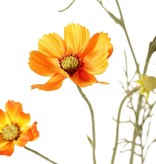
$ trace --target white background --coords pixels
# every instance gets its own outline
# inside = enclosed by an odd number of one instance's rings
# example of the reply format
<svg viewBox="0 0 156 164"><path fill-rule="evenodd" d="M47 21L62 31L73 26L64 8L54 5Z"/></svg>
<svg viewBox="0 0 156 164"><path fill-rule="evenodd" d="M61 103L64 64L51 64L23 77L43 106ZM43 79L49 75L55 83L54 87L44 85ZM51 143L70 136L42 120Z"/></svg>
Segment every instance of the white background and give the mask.
<svg viewBox="0 0 156 164"><path fill-rule="evenodd" d="M129 66L129 71L134 73L135 67L122 29L116 24L111 19L98 3L96 0L77 0L66 12L60 13L57 11L67 6L72 1L68 0L0 0L0 92L0 108L3 109L7 99L22 102L25 113L31 113L31 123L37 120L40 133L39 139L33 142L28 143L27 146L40 152L60 164L92 164L91 148L86 136L91 134L91 126L89 110L85 102L79 94L75 85L68 79L64 80L63 86L59 90L48 92L36 90L31 90L30 85L37 83L45 83L48 79L40 76L31 71L27 64L30 50L37 50L38 39L44 34L55 32L62 36L64 27L71 23L79 23L87 27L92 35L97 32L107 32L111 38L114 48L113 54L109 60L109 67L105 73L97 77L100 80L108 81L110 85L95 84L92 86L83 89L91 102L95 113L97 140L97 164L109 164L111 160L112 150L114 144L115 134L115 122L111 119L116 117L118 106L123 96L121 86L118 80L125 80L122 68L124 65L124 50L126 50ZM128 32L138 60L141 67L143 66L145 57L147 53L149 41L152 41L156 33L156 24L155 19L156 13L155 4L155 0L120 0L120 2ZM0 156L0 164L20 163L24 164L31 163L47 164L50 163L24 149L16 146L15 151L11 157ZM107 8L117 16L119 16L119 14L114 0L105 0L103 2ZM146 162L148 164L156 164L156 159L155 152L156 146L153 145ZM117 155L116 164L128 164L129 157L127 153ZM132 135L131 126L124 126L121 132L129 137ZM151 63L150 71L155 75L155 57L153 57ZM124 120L128 119L128 114L125 114Z"/></svg>

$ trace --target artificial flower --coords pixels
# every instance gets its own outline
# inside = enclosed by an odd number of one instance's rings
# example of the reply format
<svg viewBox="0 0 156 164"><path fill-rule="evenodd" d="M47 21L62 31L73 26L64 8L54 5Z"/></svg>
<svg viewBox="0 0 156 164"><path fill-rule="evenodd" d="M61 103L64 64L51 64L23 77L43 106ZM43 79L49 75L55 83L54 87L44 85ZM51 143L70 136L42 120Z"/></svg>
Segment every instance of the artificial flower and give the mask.
<svg viewBox="0 0 156 164"><path fill-rule="evenodd" d="M106 84L106 82L100 82L96 79L94 75L98 75L103 73L106 69L108 65L108 58L112 55L113 48L107 33L100 32L95 34L90 38L89 30L79 24L70 24L64 28L64 39L56 33L52 33L45 35L39 40L38 47L38 51L30 51L29 65L32 70L36 73L43 76L48 76L51 78L44 84L38 84L32 85L32 89L37 88L41 90L47 90L45 91L54 90L60 88L65 78L69 78L76 84L80 87L85 87L93 84L94 83L101 83Z"/></svg>
<svg viewBox="0 0 156 164"><path fill-rule="evenodd" d="M153 92L156 87L156 78L152 76L140 75L140 79L136 81L139 85L140 83L140 88L139 93L142 94L146 94L146 97L148 100L149 94L152 90Z"/></svg>
<svg viewBox="0 0 156 164"><path fill-rule="evenodd" d="M39 137L39 133L36 126L37 122L34 122L31 126L27 126L30 121L30 115L23 112L22 105L21 103L12 101L9 100L6 104L5 107L5 112L0 109L0 155L4 155L11 156L14 151L14 145L17 145L23 147L27 144L28 141L32 141L38 138Z"/></svg>

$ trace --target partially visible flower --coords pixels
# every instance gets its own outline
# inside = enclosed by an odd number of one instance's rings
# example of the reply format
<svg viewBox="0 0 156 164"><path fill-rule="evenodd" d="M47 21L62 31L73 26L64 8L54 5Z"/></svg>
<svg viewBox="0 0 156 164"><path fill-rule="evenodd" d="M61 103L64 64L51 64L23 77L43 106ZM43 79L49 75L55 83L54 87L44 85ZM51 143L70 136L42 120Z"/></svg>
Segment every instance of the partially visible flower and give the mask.
<svg viewBox="0 0 156 164"><path fill-rule="evenodd" d="M93 84L94 83L101 83L106 84L106 82L98 82L94 75L102 74L106 69L108 65L108 59L111 55L113 50L112 44L110 43L110 39L107 34L102 32L94 34L91 38L88 29L78 24L70 24L64 28L64 40L59 35L55 33L51 33L43 36L43 38L39 40L38 47L39 47L38 51L34 51L30 52L29 65L32 70L36 73L43 76L48 76L51 78L44 84L38 84L32 85L32 88L37 88L41 90L55 90L61 87L62 83L65 78L69 78L76 84L81 87L85 87Z"/></svg>
<svg viewBox="0 0 156 164"><path fill-rule="evenodd" d="M30 115L23 112L22 106L23 105L18 102L10 101L8 101L5 106L5 112L0 109L0 155L4 155L11 156L14 151L14 145L16 145L24 147L27 143L28 141L32 141L38 138L39 137L39 133L36 126L37 122L34 122L31 126L27 126L30 121Z"/></svg>
<svg viewBox="0 0 156 164"><path fill-rule="evenodd" d="M140 75L140 79L136 81L139 85L140 83L140 89L139 93L142 94L146 93L144 94L146 94L146 97L148 100L149 94L152 90L153 92L156 87L156 78L152 76Z"/></svg>

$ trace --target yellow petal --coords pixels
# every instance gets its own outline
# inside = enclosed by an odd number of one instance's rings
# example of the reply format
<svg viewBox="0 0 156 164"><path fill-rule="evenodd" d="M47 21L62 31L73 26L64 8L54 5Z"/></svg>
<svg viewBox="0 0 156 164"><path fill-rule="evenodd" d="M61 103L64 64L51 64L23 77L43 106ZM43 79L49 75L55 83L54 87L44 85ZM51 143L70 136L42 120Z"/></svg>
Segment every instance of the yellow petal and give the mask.
<svg viewBox="0 0 156 164"><path fill-rule="evenodd" d="M42 39L40 39L38 44L39 48L39 51L44 54L48 56L49 56L60 59L65 55L66 51L66 45L64 41L58 34L54 33L51 33L47 35L44 35Z"/></svg>
<svg viewBox="0 0 156 164"><path fill-rule="evenodd" d="M29 114L25 114L22 109L22 104L18 102L11 101L9 100L6 104L5 106L6 110L6 112L12 123L12 124L16 124L21 128L26 127L30 120L30 116Z"/></svg>
<svg viewBox="0 0 156 164"><path fill-rule="evenodd" d="M72 55L77 55L83 52L85 48L88 43L90 37L88 29L87 29L84 27L78 24L72 24L68 25L68 26L64 28L64 39L66 43L67 47L67 51L66 53L67 55L74 54Z"/></svg>
<svg viewBox="0 0 156 164"><path fill-rule="evenodd" d="M11 123L5 112L3 112L0 108L0 134L2 132L2 128L8 124L10 124Z"/></svg>
<svg viewBox="0 0 156 164"><path fill-rule="evenodd" d="M156 87L156 78L152 76L142 76L142 80L145 88L150 91L153 91Z"/></svg>

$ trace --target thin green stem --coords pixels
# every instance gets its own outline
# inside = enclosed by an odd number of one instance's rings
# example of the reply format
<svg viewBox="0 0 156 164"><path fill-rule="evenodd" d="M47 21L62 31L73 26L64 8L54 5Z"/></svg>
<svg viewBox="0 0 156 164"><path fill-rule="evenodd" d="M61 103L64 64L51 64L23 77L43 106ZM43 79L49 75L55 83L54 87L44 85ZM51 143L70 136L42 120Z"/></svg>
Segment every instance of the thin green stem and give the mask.
<svg viewBox="0 0 156 164"><path fill-rule="evenodd" d="M51 160L37 151L32 149L25 146L24 148L29 151L35 154L48 161L53 164L57 164L57 163Z"/></svg>
<svg viewBox="0 0 156 164"><path fill-rule="evenodd" d="M125 24L122 12L119 4L118 0L116 0L116 2L119 12L120 16L122 21L121 20L122 24L122 27L125 33L129 46L132 53L133 58L136 66L136 70L139 75L140 73L139 66L137 61L136 56L135 54L130 40L129 37Z"/></svg>
<svg viewBox="0 0 156 164"><path fill-rule="evenodd" d="M150 58L148 54L145 61L145 66L144 67L143 75L145 75L147 71L148 68L149 62L150 61ZM149 53L148 53L149 54Z"/></svg>
<svg viewBox="0 0 156 164"><path fill-rule="evenodd" d="M135 120L135 126L133 134L133 138L132 143L133 143L131 149L130 161L129 164L133 164L134 157L135 151L136 142L136 138L138 135L138 128L137 130L138 126L138 124L141 108L142 110L142 105L143 95L140 95L138 99L138 102L137 109L135 117L136 117Z"/></svg>
<svg viewBox="0 0 156 164"><path fill-rule="evenodd" d="M149 48L145 62L143 73L143 75L145 75L148 69L148 66L152 55L150 51L150 50Z"/></svg>
<svg viewBox="0 0 156 164"><path fill-rule="evenodd" d="M141 94L138 99L138 104L136 114L136 119L135 123L136 127L134 128L133 137L133 143L131 148L130 163L131 164L133 164L134 156L135 148L135 144L136 138L138 134L137 133L137 128L136 130L138 123L139 118L141 107L142 109L142 103L143 99L142 101L143 96ZM149 62L151 58L152 52L151 54L150 48L149 48L145 62L143 73L143 75L147 75L146 74L148 68Z"/></svg>
<svg viewBox="0 0 156 164"><path fill-rule="evenodd" d="M148 146L145 153L143 161L144 162L146 158L148 151L152 145L152 144L156 142L156 139L154 139Z"/></svg>
<svg viewBox="0 0 156 164"><path fill-rule="evenodd" d="M137 61L136 56L135 54L130 40L129 37L125 24L122 12L119 4L118 0L116 0L116 3L119 11L120 17L120 19L116 17L116 16L106 9L101 0L97 0L97 1L109 15L114 21L122 27L124 32L126 36L126 38L128 42L130 49L131 50L135 65L136 65L136 71L139 75L140 73L139 66Z"/></svg>
<svg viewBox="0 0 156 164"><path fill-rule="evenodd" d="M94 112L92 106L90 102L86 96L83 92L81 88L77 85L78 90L82 97L86 102L89 108L91 116L92 128L92 141L91 139L92 150L93 164L96 164L96 151L95 153L96 145L96 138L95 125Z"/></svg>
<svg viewBox="0 0 156 164"><path fill-rule="evenodd" d="M136 128L135 127L133 134L132 145L131 149L130 162L128 163L133 164L134 157L135 147L136 136L137 136Z"/></svg>
<svg viewBox="0 0 156 164"><path fill-rule="evenodd" d="M139 88L137 87L135 88L131 91L127 93L127 95L123 98L121 102L118 110L118 114L116 128L116 134L114 148L112 157L111 164L114 164L117 150L119 137L119 129L120 119L122 108L124 104L124 103L127 99L128 98L134 93L138 91Z"/></svg>
<svg viewBox="0 0 156 164"><path fill-rule="evenodd" d="M70 8L70 6L76 1L74 0L67 6L67 7L61 10L57 10L60 12L63 12L69 8Z"/></svg>

